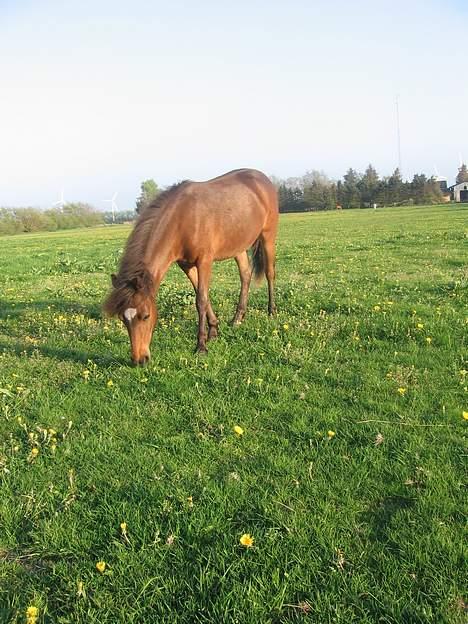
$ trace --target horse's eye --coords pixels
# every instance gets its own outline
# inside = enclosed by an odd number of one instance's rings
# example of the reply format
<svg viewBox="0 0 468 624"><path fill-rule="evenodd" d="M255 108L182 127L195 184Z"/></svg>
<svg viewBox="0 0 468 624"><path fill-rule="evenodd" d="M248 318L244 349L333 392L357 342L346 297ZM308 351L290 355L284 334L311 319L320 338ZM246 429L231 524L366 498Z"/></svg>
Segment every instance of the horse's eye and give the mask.
<svg viewBox="0 0 468 624"><path fill-rule="evenodd" d="M142 321L143 320L145 321L149 319L150 315L149 313L145 315L142 317Z"/></svg>

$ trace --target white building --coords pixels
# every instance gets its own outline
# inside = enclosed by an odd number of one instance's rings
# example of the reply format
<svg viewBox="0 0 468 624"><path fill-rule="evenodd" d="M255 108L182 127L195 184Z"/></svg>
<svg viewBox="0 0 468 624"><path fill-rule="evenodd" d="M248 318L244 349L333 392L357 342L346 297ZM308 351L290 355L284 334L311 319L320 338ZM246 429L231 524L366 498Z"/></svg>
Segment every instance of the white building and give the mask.
<svg viewBox="0 0 468 624"><path fill-rule="evenodd" d="M463 183L456 184L449 187L449 191L451 192L453 200L456 202L468 202L468 182L461 182Z"/></svg>

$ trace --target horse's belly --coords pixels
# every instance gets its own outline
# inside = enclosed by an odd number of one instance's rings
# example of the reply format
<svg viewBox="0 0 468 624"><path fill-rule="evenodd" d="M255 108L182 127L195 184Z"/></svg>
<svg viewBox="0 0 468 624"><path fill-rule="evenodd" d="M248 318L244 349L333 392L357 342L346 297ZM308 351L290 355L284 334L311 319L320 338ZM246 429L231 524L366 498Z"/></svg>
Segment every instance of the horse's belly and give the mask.
<svg viewBox="0 0 468 624"><path fill-rule="evenodd" d="M215 251L214 256L214 260L219 261L225 260L236 256L250 248L258 238L258 234L252 237L244 239L243 242L236 245L226 245L219 249Z"/></svg>

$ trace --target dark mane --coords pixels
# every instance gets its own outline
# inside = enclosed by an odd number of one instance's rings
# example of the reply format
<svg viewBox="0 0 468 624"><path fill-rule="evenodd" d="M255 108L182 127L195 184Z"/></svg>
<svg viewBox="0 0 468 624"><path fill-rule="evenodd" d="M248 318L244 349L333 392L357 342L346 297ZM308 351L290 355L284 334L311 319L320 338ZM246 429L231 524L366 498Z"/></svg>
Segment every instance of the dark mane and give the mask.
<svg viewBox="0 0 468 624"><path fill-rule="evenodd" d="M113 287L106 300L103 307L105 313L110 316L121 314L126 308L131 307L132 298L137 290L150 294L153 289L153 280L142 259L145 250L152 232L154 219L159 213L190 181L185 180L171 186L162 192L144 208L138 217L134 227L128 239L120 264L118 275L113 277Z"/></svg>
<svg viewBox="0 0 468 624"><path fill-rule="evenodd" d="M151 201L147 205L143 210L137 223L143 215L145 215L148 211L152 211L160 208L169 200L175 195L177 191L190 182L190 180L183 180L172 185L160 193Z"/></svg>

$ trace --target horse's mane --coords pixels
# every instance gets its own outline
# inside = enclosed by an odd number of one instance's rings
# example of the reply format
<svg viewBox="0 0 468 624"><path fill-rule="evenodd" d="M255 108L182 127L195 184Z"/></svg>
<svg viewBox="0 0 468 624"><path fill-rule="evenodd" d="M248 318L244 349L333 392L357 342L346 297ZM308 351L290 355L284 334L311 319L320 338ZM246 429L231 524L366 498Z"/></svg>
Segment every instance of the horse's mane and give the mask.
<svg viewBox="0 0 468 624"><path fill-rule="evenodd" d="M189 181L185 180L171 186L157 195L157 197L147 204L139 215L126 244L120 263L118 276L113 276L113 287L104 304L104 310L110 317L118 314L130 306L131 300L137 289L150 294L153 288L153 282L152 277L142 259L144 250L147 246L152 233L155 219L168 204Z"/></svg>

